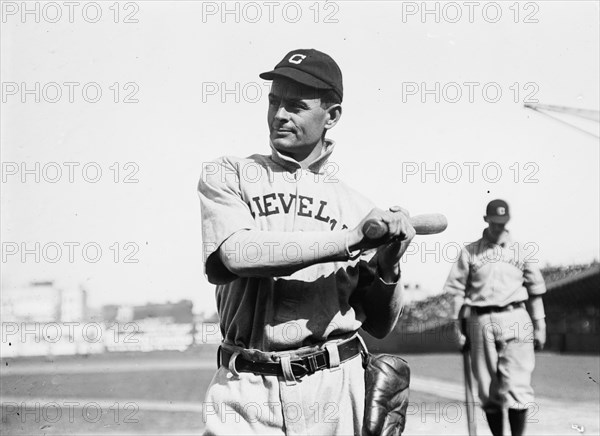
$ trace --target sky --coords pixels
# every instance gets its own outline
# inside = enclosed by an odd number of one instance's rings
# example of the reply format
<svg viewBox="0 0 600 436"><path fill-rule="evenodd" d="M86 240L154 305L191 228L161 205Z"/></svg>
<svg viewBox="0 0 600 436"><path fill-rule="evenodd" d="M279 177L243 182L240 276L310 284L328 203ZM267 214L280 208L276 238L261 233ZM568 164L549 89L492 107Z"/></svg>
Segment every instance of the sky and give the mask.
<svg viewBox="0 0 600 436"><path fill-rule="evenodd" d="M2 2L1 44L2 108L1 118L2 200L2 288L19 287L32 281L53 280L65 287L82 286L88 291L90 306L192 300L198 313L215 311L214 288L203 275L200 209L196 189L203 163L222 155L245 156L269 152L266 119L268 83L258 77L294 48L315 48L330 54L342 68L344 79L343 116L328 136L337 142L333 157L338 177L385 209L397 203L415 214L439 211L448 217L449 229L437 236L417 236L401 267L404 282L419 283L423 297L441 291L458 246L477 239L484 227L485 204L496 197L506 199L511 207L510 231L540 266L588 262L599 258L599 156L598 123L587 122L588 134L523 107L526 102L599 110L599 2L477 2L427 3L425 12L422 2L229 2L224 11L222 2L82 2L72 10L62 2L29 4L31 10L23 15L22 2Z"/></svg>

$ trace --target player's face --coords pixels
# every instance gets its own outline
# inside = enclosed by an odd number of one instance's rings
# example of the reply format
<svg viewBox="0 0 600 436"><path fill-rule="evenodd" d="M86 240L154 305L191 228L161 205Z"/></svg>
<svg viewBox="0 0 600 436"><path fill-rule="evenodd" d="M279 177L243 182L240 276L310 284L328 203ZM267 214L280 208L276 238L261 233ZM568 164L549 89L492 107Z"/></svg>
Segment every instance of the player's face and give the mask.
<svg viewBox="0 0 600 436"><path fill-rule="evenodd" d="M274 79L269 96L268 123L270 132L270 138L274 147L280 152L301 161L312 152L315 147L320 144L328 121L330 119L329 110L322 107L320 98L316 96L314 90L285 79Z"/></svg>

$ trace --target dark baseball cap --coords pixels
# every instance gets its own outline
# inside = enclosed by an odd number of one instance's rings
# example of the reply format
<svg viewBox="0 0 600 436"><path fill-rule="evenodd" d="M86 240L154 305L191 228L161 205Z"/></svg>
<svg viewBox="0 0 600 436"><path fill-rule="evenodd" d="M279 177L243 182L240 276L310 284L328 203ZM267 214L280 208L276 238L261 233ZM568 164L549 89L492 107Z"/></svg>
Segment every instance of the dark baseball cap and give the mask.
<svg viewBox="0 0 600 436"><path fill-rule="evenodd" d="M343 96L342 74L340 69L336 62L328 55L315 49L298 49L289 52L275 67L272 71L262 73L258 76L266 80L272 80L278 77L283 77L313 88L325 90L332 89L342 100Z"/></svg>
<svg viewBox="0 0 600 436"><path fill-rule="evenodd" d="M489 222L498 223L505 223L509 221L510 217L508 204L503 200L497 199L488 203L486 210L486 218Z"/></svg>

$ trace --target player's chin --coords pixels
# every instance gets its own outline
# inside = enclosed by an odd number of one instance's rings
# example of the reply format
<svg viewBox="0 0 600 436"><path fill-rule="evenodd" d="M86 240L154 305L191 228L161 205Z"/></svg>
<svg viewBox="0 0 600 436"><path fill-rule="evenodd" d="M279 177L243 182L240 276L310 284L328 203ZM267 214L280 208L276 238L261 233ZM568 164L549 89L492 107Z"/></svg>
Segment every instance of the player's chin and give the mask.
<svg viewBox="0 0 600 436"><path fill-rule="evenodd" d="M271 141L274 147L279 151L287 151L291 150L295 148L296 144L295 138L291 138L287 136L283 137L279 135L275 134L271 136Z"/></svg>

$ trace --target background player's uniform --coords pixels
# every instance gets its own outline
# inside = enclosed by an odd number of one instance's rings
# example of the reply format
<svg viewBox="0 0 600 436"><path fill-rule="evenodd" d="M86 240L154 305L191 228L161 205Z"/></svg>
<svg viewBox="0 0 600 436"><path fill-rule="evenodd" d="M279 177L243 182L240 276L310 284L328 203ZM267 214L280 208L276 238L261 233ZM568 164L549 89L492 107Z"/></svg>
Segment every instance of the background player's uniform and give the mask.
<svg viewBox="0 0 600 436"><path fill-rule="evenodd" d="M533 325L524 303L530 295L540 295L546 292L544 280L537 266L528 261L528 255L520 244L512 242L506 230L496 243L489 240L485 229L482 238L462 249L458 260L453 266L445 285L445 291L455 295L455 318L463 303L471 308L467 333L471 345L470 349L473 371L478 384L478 393L484 410L492 411L504 408L519 409L531 407L534 398L531 383L531 376L534 366Z"/></svg>
<svg viewBox="0 0 600 436"><path fill-rule="evenodd" d="M203 226L203 238L207 276L212 283L218 283L216 295L224 348L232 353L237 352L248 359L269 361L276 352L279 359L292 350L324 343L331 344L352 338L365 320L360 295L369 288L393 289L400 284L387 284L377 276L373 250L351 261L321 263L306 267L286 277L269 277L269 265L255 265L262 277L237 277L209 257L232 235L241 230L281 231L288 232L310 231L331 232L331 244L344 244L340 230L355 227L373 207L373 203L335 178L335 164L326 164L334 146L329 140L323 152L309 167L310 171L302 170L297 162L272 149L272 156L254 155L246 159L223 157L212 163L211 171L205 170L199 185ZM364 374L360 356L334 368L318 371L297 382L293 378L244 373L231 377L230 368L220 367L207 392L206 402L211 411L205 412L207 434L360 434L364 402ZM262 246L239 247L239 254L251 261L255 249L269 250L268 244L280 244L275 238ZM290 258L297 256L298 246L289 243L285 250ZM334 250L332 246L314 244L313 250ZM335 363L335 347L329 347L331 357Z"/></svg>

